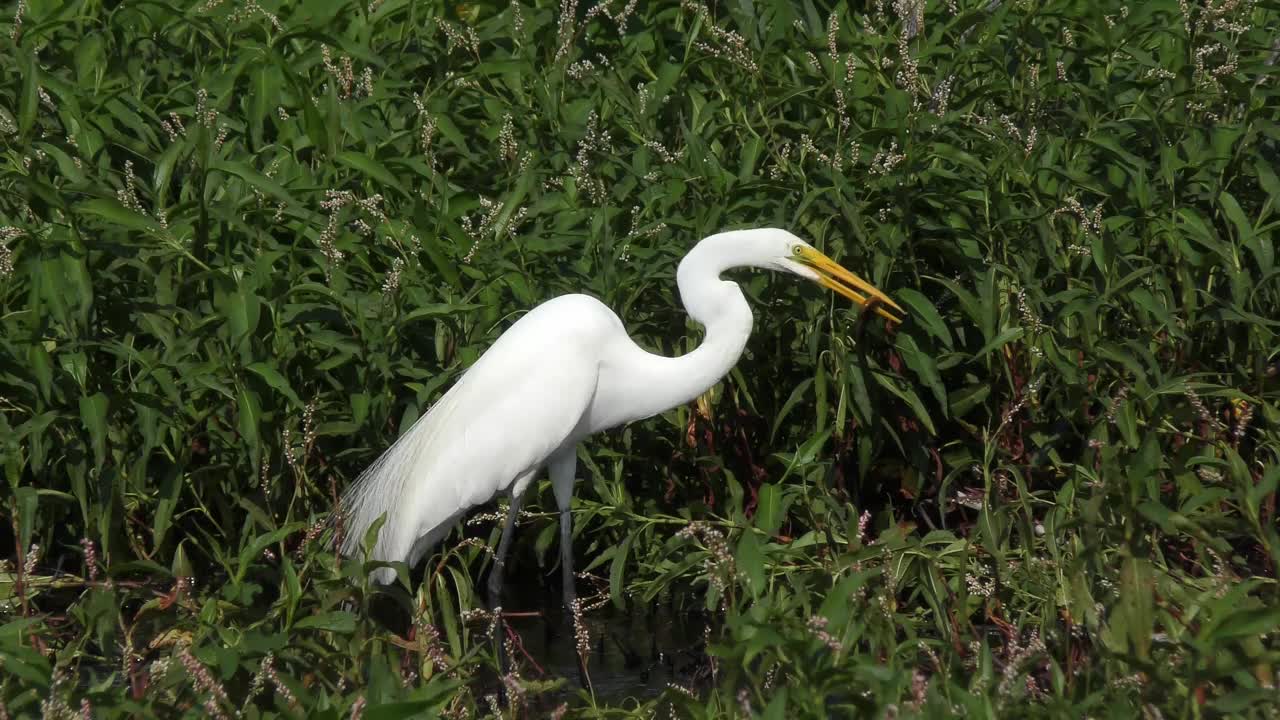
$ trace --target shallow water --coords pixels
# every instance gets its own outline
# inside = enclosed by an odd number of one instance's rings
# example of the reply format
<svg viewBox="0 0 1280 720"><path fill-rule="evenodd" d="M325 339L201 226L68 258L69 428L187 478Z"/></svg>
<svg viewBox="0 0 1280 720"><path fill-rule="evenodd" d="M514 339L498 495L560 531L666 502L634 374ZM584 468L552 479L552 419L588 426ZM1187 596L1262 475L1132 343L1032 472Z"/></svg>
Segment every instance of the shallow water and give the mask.
<svg viewBox="0 0 1280 720"><path fill-rule="evenodd" d="M674 613L666 606L617 608L610 602L583 615L591 646L587 669L590 685L597 702L615 704L628 698L645 699L656 697L670 683L685 685L703 666L705 619L697 614ZM572 618L559 610L559 594L552 597L543 591L522 596L534 602L532 607L520 607L518 600L523 593L508 591L507 612L536 611L541 615L510 617L507 624L519 637L523 652L516 651L523 676L529 679L567 678L569 682L561 694L574 694L578 687L577 651Z"/></svg>

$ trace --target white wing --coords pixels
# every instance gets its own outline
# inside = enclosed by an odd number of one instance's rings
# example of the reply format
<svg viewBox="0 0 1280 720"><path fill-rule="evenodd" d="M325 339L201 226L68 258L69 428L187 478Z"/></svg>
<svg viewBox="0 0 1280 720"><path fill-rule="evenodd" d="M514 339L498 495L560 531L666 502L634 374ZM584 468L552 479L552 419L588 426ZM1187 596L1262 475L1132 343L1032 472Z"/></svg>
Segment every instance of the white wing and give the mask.
<svg viewBox="0 0 1280 720"><path fill-rule="evenodd" d="M422 553L447 533L456 518L474 506L488 501L518 478L537 470L556 449L583 438L583 419L597 388L601 349L612 336L625 335L620 321L606 306L587 296L571 295L550 300L524 316L500 337L442 398L361 475L341 500L345 537L341 550L347 556L360 556L365 533L384 512L387 516L370 559L416 563ZM387 568L373 575L380 582L389 582L395 575Z"/></svg>

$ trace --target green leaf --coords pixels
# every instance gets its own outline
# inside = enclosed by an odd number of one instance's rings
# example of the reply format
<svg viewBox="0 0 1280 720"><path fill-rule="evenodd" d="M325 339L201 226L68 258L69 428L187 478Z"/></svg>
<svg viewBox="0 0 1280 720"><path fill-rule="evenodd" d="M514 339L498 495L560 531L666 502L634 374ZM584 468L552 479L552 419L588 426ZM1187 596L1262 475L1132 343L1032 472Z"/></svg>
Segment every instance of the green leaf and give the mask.
<svg viewBox="0 0 1280 720"><path fill-rule="evenodd" d="M167 471L161 481L153 518L152 539L154 546L158 548L164 541L180 496L182 488L182 473L178 466L174 466Z"/></svg>
<svg viewBox="0 0 1280 720"><path fill-rule="evenodd" d="M757 494L757 502L753 525L771 536L775 535L784 521L785 513L783 494L778 485L771 483L763 483L759 488Z"/></svg>
<svg viewBox="0 0 1280 720"><path fill-rule="evenodd" d="M954 417L963 417L971 410L979 405L990 395L992 388L990 384L983 384L973 385L951 392L948 396L948 404Z"/></svg>
<svg viewBox="0 0 1280 720"><path fill-rule="evenodd" d="M794 455L788 468L788 473L800 467L806 466L816 462L819 455L833 433L833 428L825 427L818 429L805 440ZM784 498L784 512L786 502Z"/></svg>
<svg viewBox="0 0 1280 720"><path fill-rule="evenodd" d="M462 315L487 307L487 305L477 304L432 303L416 307L401 318L401 323L405 324L419 319Z"/></svg>
<svg viewBox="0 0 1280 720"><path fill-rule="evenodd" d="M636 535L632 534L627 536L614 555L610 567L610 596L615 606L620 609L626 609L625 597L623 593L627 560L629 555L631 545Z"/></svg>
<svg viewBox="0 0 1280 720"><path fill-rule="evenodd" d="M19 54L22 79L22 87L18 110L18 130L22 136L27 137L34 125L37 112L39 108L39 71L34 51Z"/></svg>
<svg viewBox="0 0 1280 720"><path fill-rule="evenodd" d="M1145 660L1149 658L1154 622L1154 584L1150 562L1142 558L1128 557L1122 562L1119 587L1120 595L1118 618L1114 621L1123 623L1122 629L1132 651L1140 658Z"/></svg>
<svg viewBox="0 0 1280 720"><path fill-rule="evenodd" d="M1004 330L971 357L975 360L980 359L992 352L1001 348L1014 340L1021 338L1025 333L1024 327L1012 327Z"/></svg>
<svg viewBox="0 0 1280 720"><path fill-rule="evenodd" d="M236 583L240 583L256 559L261 557L263 550L270 546L279 542L289 535L305 527L306 523L294 522L276 530L257 537L241 551L234 577Z"/></svg>
<svg viewBox="0 0 1280 720"><path fill-rule="evenodd" d="M911 370L929 387L942 410L945 417L948 410L948 397L934 358L918 347L914 339L910 335L903 333L896 336L896 343L904 361Z"/></svg>
<svg viewBox="0 0 1280 720"><path fill-rule="evenodd" d="M264 124L273 109L273 105L281 96L283 78L279 65L272 63L262 62L249 72L249 85L251 89L249 101L249 119L252 137L257 144L261 143Z"/></svg>
<svg viewBox="0 0 1280 720"><path fill-rule="evenodd" d="M171 566L171 571L174 577L192 577L193 571L185 549L185 540L178 543Z"/></svg>
<svg viewBox="0 0 1280 720"><path fill-rule="evenodd" d="M748 587L757 598L766 588L766 578L761 543L755 533L748 529L742 532L736 552L737 567L746 574Z"/></svg>
<svg viewBox="0 0 1280 720"><path fill-rule="evenodd" d="M341 151L335 157L336 161L353 169L375 180L384 185L395 189L404 195L409 195L394 174L376 160L366 155L348 151Z"/></svg>
<svg viewBox="0 0 1280 720"><path fill-rule="evenodd" d="M1161 530L1167 534L1176 534L1175 513L1160 503L1149 500L1139 503L1137 508L1142 515L1152 522L1160 526Z"/></svg>
<svg viewBox="0 0 1280 720"><path fill-rule="evenodd" d="M507 236L507 228L511 218L524 201L530 189L535 174L530 170L526 170L520 177L511 192L503 198L502 208L492 226L493 237L500 240Z"/></svg>
<svg viewBox="0 0 1280 720"><path fill-rule="evenodd" d="M1221 241L1207 222L1191 207L1181 207L1177 213L1177 217L1182 221L1178 226L1188 237L1216 254L1221 262L1233 270L1238 270L1239 266L1235 252L1231 246Z"/></svg>
<svg viewBox="0 0 1280 720"><path fill-rule="evenodd" d="M892 378L876 373L874 377L878 384L907 403L910 407L915 417L920 420L930 435L936 435L937 431L930 414L913 388L901 386Z"/></svg>
<svg viewBox="0 0 1280 720"><path fill-rule="evenodd" d="M85 183L86 177L82 169L76 166L75 161L64 151L58 146L46 142L36 143L37 147L55 159L59 173L74 183Z"/></svg>
<svg viewBox="0 0 1280 720"><path fill-rule="evenodd" d="M113 224L132 230L151 233L157 232L162 229L156 221L134 210L125 207L118 201L114 199L94 199L77 204L74 209L75 212L99 218Z"/></svg>
<svg viewBox="0 0 1280 720"><path fill-rule="evenodd" d="M872 577L873 571L866 570L859 572L854 572L842 578L825 594L825 598L818 613L829 621L829 626L837 629L843 627L849 620L851 613L850 603L849 599Z"/></svg>
<svg viewBox="0 0 1280 720"><path fill-rule="evenodd" d="M758 136L753 136L743 144L740 157L739 168L737 175L739 181L745 182L751 179L755 172L757 161L763 147L763 140Z"/></svg>
<svg viewBox="0 0 1280 720"><path fill-rule="evenodd" d="M293 629L297 630L312 629L347 634L354 632L356 627L356 618L352 613L344 611L330 611L313 614L302 618L294 624Z"/></svg>
<svg viewBox="0 0 1280 720"><path fill-rule="evenodd" d="M40 395L46 403L50 401L50 391L52 384L53 372L51 356L42 343L34 343L28 346L27 355L28 366L35 377L40 391Z"/></svg>
<svg viewBox="0 0 1280 720"><path fill-rule="evenodd" d="M260 440L259 435L260 431L259 426L262 413L259 399L256 393L246 388L240 388L238 395L238 413L240 433L253 451L255 459Z"/></svg>
<svg viewBox="0 0 1280 720"><path fill-rule="evenodd" d="M242 286L232 285L230 278L224 278L217 283L214 300L216 306L226 320L231 341L239 343L255 332L261 316L261 301L255 294Z"/></svg>
<svg viewBox="0 0 1280 720"><path fill-rule="evenodd" d="M1280 628L1280 605L1270 607L1258 607L1240 610L1230 614L1207 633L1206 639L1212 642L1245 637L1264 637Z"/></svg>
<svg viewBox="0 0 1280 720"><path fill-rule="evenodd" d="M464 135L448 115L441 113L433 116L441 136L448 140L455 145L458 150L465 152L469 150Z"/></svg>
<svg viewBox="0 0 1280 720"><path fill-rule="evenodd" d="M854 414L862 425L870 425L876 416L870 398L869 390L863 369L856 365L850 365L845 375L848 380L848 387L852 394Z"/></svg>
<svg viewBox="0 0 1280 720"><path fill-rule="evenodd" d="M295 408L302 408L304 404L293 390L287 380L274 368L262 362L256 362L245 368L257 375L292 402Z"/></svg>
<svg viewBox="0 0 1280 720"><path fill-rule="evenodd" d="M1258 223L1262 222L1280 209L1280 181L1268 158L1260 158L1255 161L1253 166L1260 186L1267 193L1267 201L1264 212L1259 218Z"/></svg>
<svg viewBox="0 0 1280 720"><path fill-rule="evenodd" d="M107 416L108 398L102 393L96 393L90 396L83 396L80 400L80 414L82 423L88 432L90 436L97 467L101 470L106 460Z"/></svg>
<svg viewBox="0 0 1280 720"><path fill-rule="evenodd" d="M17 505L18 535L20 547L25 549L30 548L31 538L36 523L37 511L39 504L39 495L35 487L25 485L15 488L14 495Z"/></svg>
<svg viewBox="0 0 1280 720"><path fill-rule="evenodd" d="M769 702L761 716L761 720L785 720L788 718L787 709L787 698L788 692L786 687L779 687L771 695Z"/></svg>
<svg viewBox="0 0 1280 720"><path fill-rule="evenodd" d="M189 148L186 142L173 142L154 161L153 178L152 183L155 190L156 202L162 206L168 204L170 188L170 183L175 167L180 159Z"/></svg>
<svg viewBox="0 0 1280 720"><path fill-rule="evenodd" d="M1129 469L1126 473L1131 482L1142 483L1155 474L1160 466L1163 454L1158 437L1155 433L1146 433L1139 450L1132 458Z"/></svg>
<svg viewBox="0 0 1280 720"><path fill-rule="evenodd" d="M922 325L929 334L940 341L949 348L953 346L953 340L950 332L945 322L935 307L923 294L912 288L902 288L894 291L895 298L902 305L909 309L909 317Z"/></svg>
<svg viewBox="0 0 1280 720"><path fill-rule="evenodd" d="M1246 505L1252 517L1260 519L1262 505L1266 499L1275 493L1280 482L1280 465L1271 465L1265 469L1261 481L1255 484L1250 483L1246 495Z"/></svg>
<svg viewBox="0 0 1280 720"><path fill-rule="evenodd" d="M426 718L439 717L439 713L446 701L434 698L429 700L418 700L386 703L369 706L363 717L369 720L405 720L409 718ZM444 688L438 688L436 694L442 692Z"/></svg>
<svg viewBox="0 0 1280 720"><path fill-rule="evenodd" d="M10 643L30 632L37 627L44 624L44 618L40 617L31 617L29 618L17 618L6 623L0 627L0 641Z"/></svg>
<svg viewBox="0 0 1280 720"><path fill-rule="evenodd" d="M800 401L804 399L806 393L810 387L814 382L814 378L806 378L799 383L792 391L776 415L772 424L770 435L771 440L776 438L777 431L791 411Z"/></svg>
<svg viewBox="0 0 1280 720"><path fill-rule="evenodd" d="M85 33L75 45L74 64L77 82L83 87L93 87L96 72L106 67L104 48L105 42L101 34L95 33Z"/></svg>
<svg viewBox="0 0 1280 720"><path fill-rule="evenodd" d="M220 160L211 164L210 169L238 177L253 188L284 202L291 206L295 206L298 204L289 192L283 186L242 162L225 160Z"/></svg>
<svg viewBox="0 0 1280 720"><path fill-rule="evenodd" d="M1236 200L1230 193L1224 190L1219 196L1218 200L1224 212L1236 230L1237 242L1243 245L1248 245L1254 234L1253 226Z"/></svg>
<svg viewBox="0 0 1280 720"><path fill-rule="evenodd" d="M1145 167L1148 163L1122 147L1115 138L1109 135L1096 134L1085 138L1085 141L1109 152L1114 158L1123 162L1130 170Z"/></svg>
<svg viewBox="0 0 1280 720"><path fill-rule="evenodd" d="M984 316L986 311L983 303L978 300L977 296L965 289L956 282L946 278L929 278L941 284L947 288L955 295L966 315L971 321L981 329L985 326Z"/></svg>

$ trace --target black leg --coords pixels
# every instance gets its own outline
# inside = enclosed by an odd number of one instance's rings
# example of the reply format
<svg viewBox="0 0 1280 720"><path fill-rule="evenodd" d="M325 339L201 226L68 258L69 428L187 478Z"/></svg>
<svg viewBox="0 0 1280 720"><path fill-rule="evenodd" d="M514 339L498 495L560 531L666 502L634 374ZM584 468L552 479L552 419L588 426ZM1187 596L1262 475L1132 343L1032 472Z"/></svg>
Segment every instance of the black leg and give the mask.
<svg viewBox="0 0 1280 720"><path fill-rule="evenodd" d="M555 497L560 514L560 541L562 576L562 599L564 612L572 626L574 619L574 608L576 597L574 564L573 559L571 505L576 466L576 451L572 446L561 450L551 457L548 466ZM579 678L582 687L589 687L584 657L580 655L577 663Z"/></svg>
<svg viewBox="0 0 1280 720"><path fill-rule="evenodd" d="M488 578L488 596L490 612L497 614L495 625L497 629L497 656L500 675L506 673L505 642L505 623L501 617L502 592L504 581L505 564L516 529L516 523L523 498L523 492L511 496L508 512L493 565Z"/></svg>
<svg viewBox="0 0 1280 720"><path fill-rule="evenodd" d="M562 597L564 611L574 629L575 641L577 634L577 622L585 622L580 615L580 608L576 612L575 607L577 598L576 593L572 543L572 518L569 510L566 506L560 513L560 535L562 578ZM585 666L586 658L579 653L577 665L580 684L583 688L588 687L587 675Z"/></svg>
<svg viewBox="0 0 1280 720"><path fill-rule="evenodd" d="M575 576L572 543L572 518L569 509L565 508L560 513L560 541L562 572L562 588L564 609L571 611L576 597Z"/></svg>

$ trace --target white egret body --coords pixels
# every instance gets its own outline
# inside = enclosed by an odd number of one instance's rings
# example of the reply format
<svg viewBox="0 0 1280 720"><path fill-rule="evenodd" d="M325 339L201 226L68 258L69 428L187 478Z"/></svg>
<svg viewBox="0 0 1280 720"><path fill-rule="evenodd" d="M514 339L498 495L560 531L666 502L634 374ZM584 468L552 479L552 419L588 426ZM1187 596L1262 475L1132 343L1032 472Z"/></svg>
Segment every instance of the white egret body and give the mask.
<svg viewBox="0 0 1280 720"><path fill-rule="evenodd" d="M776 228L718 233L699 242L680 263L677 278L682 302L691 317L706 328L705 342L688 354L673 359L648 352L631 340L617 315L597 299L579 294L560 296L537 306L505 331L442 398L362 474L340 503L346 525L342 553L358 557L366 530L384 513L387 517L369 559L416 564L465 512L505 491L511 495L508 517L489 582L491 607L499 606L503 569L522 495L539 470L547 467L561 516L562 570L566 605L574 598L570 508L578 443L593 433L651 416L691 401L724 377L740 357L752 328L752 312L738 285L719 276L735 266L787 271L822 284L863 305L873 298L902 312L894 301L790 233ZM374 572L375 581L391 582L395 572L385 567ZM893 322L899 321L882 306L875 311Z"/></svg>

